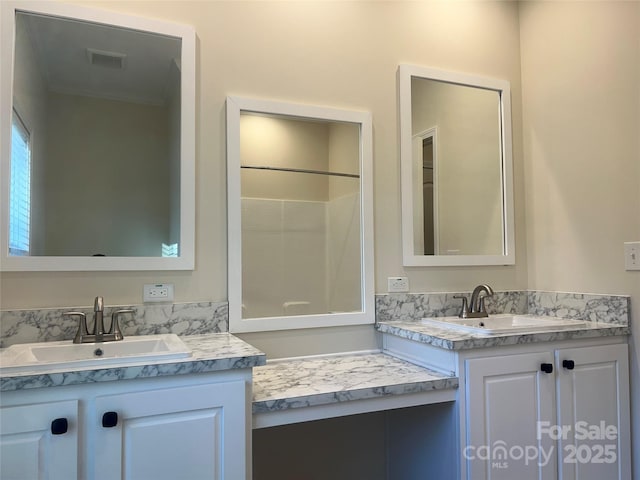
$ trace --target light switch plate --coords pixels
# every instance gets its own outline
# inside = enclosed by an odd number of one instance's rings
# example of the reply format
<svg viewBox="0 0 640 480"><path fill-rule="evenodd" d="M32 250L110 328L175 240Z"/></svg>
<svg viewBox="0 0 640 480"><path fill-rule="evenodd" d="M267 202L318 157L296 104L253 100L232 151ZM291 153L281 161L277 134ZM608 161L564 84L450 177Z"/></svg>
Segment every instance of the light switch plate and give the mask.
<svg viewBox="0 0 640 480"><path fill-rule="evenodd" d="M409 292L409 284L408 277L388 277L388 293L404 293Z"/></svg>
<svg viewBox="0 0 640 480"><path fill-rule="evenodd" d="M640 270L640 242L624 242L625 270Z"/></svg>

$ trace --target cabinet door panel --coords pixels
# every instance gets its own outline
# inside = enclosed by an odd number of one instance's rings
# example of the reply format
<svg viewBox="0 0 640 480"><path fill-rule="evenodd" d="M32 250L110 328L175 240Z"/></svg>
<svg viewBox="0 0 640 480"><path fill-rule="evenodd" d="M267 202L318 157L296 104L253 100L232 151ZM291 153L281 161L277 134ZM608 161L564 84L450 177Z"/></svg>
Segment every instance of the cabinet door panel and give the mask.
<svg viewBox="0 0 640 480"><path fill-rule="evenodd" d="M165 414L126 419L123 431L123 456L124 478L138 479L181 478L222 478L222 464L218 457L223 448L222 429L223 408L209 408L196 411ZM196 449L189 438L200 439ZM211 472L214 476L203 476L202 472ZM147 453L140 454L141 449Z"/></svg>
<svg viewBox="0 0 640 480"><path fill-rule="evenodd" d="M467 385L466 397L467 446L462 456L467 462L467 477L474 480L488 479L499 480L555 479L556 453L554 442L548 439L539 438L538 431L539 422L550 422L554 417L555 391L553 374L543 373L540 369L542 363L552 363L553 355L549 352L485 358L468 360L466 365Z"/></svg>
<svg viewBox="0 0 640 480"><path fill-rule="evenodd" d="M0 477L4 480L69 480L77 478L78 436L77 431L78 401L67 401L0 408ZM66 418L68 422L68 430L63 434L53 435L51 431L51 422L58 418Z"/></svg>
<svg viewBox="0 0 640 480"><path fill-rule="evenodd" d="M246 430L245 383L241 381L216 384L164 389L100 397L96 399L96 436L95 479L151 479L155 480L185 478L192 480L205 480L244 479L246 475ZM118 424L107 429L101 425L103 412L117 412Z"/></svg>
<svg viewBox="0 0 640 480"><path fill-rule="evenodd" d="M566 434L560 435L559 442L561 480L577 479L584 480L619 479L630 478L629 442L629 423L628 358L627 345L619 344L596 347L586 347L560 350L556 352L558 399L558 424L562 426ZM562 368L565 360L573 361L572 368Z"/></svg>

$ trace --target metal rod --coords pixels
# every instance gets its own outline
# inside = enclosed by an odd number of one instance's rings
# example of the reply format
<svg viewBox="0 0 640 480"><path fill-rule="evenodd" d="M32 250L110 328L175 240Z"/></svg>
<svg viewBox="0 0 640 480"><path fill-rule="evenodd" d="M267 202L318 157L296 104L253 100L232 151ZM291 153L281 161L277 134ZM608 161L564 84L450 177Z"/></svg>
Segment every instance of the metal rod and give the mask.
<svg viewBox="0 0 640 480"><path fill-rule="evenodd" d="M360 178L360 176L356 174L352 174L336 172L329 172L316 170L302 169L298 169L281 167L259 166L248 166L242 165L241 168L246 169L267 170L300 173L304 173L324 175L345 177L354 178Z"/></svg>

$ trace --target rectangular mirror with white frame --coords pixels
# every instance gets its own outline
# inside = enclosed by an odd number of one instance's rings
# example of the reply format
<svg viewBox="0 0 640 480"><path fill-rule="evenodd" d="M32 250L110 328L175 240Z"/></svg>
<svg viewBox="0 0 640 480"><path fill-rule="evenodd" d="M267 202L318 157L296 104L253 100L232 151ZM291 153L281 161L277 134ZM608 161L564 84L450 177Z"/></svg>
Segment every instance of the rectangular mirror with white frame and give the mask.
<svg viewBox="0 0 640 480"><path fill-rule="evenodd" d="M369 113L324 107L229 96L226 103L227 130L228 254L229 319L231 332L250 332L374 323L373 246L372 121Z"/></svg>
<svg viewBox="0 0 640 480"><path fill-rule="evenodd" d="M190 26L57 2L3 1L0 6L1 40L0 119L0 174L1 178L0 269L7 271L190 270L194 269L195 206L195 30Z"/></svg>
<svg viewBox="0 0 640 480"><path fill-rule="evenodd" d="M400 65L398 72L399 94L403 265L413 266L513 265L515 261L510 85L508 81L411 65Z"/></svg>

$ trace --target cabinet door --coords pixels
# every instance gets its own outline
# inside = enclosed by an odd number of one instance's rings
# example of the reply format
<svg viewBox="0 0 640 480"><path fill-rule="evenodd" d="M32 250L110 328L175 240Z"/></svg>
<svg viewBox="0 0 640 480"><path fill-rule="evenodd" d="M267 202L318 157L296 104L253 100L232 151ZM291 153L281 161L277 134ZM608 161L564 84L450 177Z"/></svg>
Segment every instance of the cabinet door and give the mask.
<svg viewBox="0 0 640 480"><path fill-rule="evenodd" d="M73 400L47 403L5 407L0 408L0 479L5 480L34 480L38 479L57 480L66 480L77 479L78 463L78 401Z"/></svg>
<svg viewBox="0 0 640 480"><path fill-rule="evenodd" d="M573 480L630 479L630 437L628 353L626 344L611 345L557 350L556 355L558 370L557 378L558 398L558 423L563 429L559 437L561 480Z"/></svg>
<svg viewBox="0 0 640 480"><path fill-rule="evenodd" d="M93 477L99 480L134 479L173 480L178 479L201 480L238 480L246 478L247 425L246 388L244 381L222 383L162 389L98 397L95 403L95 439L93 444L95 469Z"/></svg>
<svg viewBox="0 0 640 480"><path fill-rule="evenodd" d="M466 447L463 452L463 459L467 464L467 478L474 480L490 479L519 480L556 479L557 454L554 441L539 436L538 429L540 422L551 422L555 417L555 388L553 371L546 373L540 370L542 363L553 369L553 354L549 352L503 356L466 360L466 414L467 436Z"/></svg>

